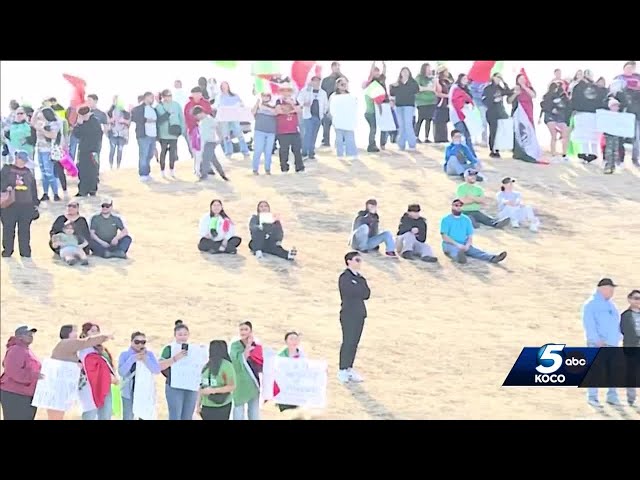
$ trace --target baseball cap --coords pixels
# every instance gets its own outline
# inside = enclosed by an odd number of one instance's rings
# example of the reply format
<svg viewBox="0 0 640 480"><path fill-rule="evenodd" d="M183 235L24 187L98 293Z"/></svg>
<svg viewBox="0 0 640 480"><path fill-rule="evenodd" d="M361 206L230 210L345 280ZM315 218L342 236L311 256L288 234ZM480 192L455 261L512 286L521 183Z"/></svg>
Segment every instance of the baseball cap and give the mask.
<svg viewBox="0 0 640 480"><path fill-rule="evenodd" d="M110 197L103 197L101 201L101 205L104 204L112 205L113 203L113 199Z"/></svg>
<svg viewBox="0 0 640 480"><path fill-rule="evenodd" d="M456 198L452 200L452 204L459 203L463 205L464 205L464 203L461 199L457 198Z"/></svg>
<svg viewBox="0 0 640 480"><path fill-rule="evenodd" d="M515 183L516 181L516 179L511 177L506 177L501 180L501 184L505 185L511 183Z"/></svg>
<svg viewBox="0 0 640 480"><path fill-rule="evenodd" d="M407 209L408 212L420 212L421 210L421 208L419 204L410 204Z"/></svg>
<svg viewBox="0 0 640 480"><path fill-rule="evenodd" d="M604 286L617 287L617 286L613 281L611 278L603 278L598 282L597 286L600 287Z"/></svg>
<svg viewBox="0 0 640 480"><path fill-rule="evenodd" d="M17 336L25 335L29 333L33 333L37 332L37 329L29 326L27 325L22 325L17 327L14 333Z"/></svg>
<svg viewBox="0 0 640 480"><path fill-rule="evenodd" d="M466 170L465 169L464 176L466 177L470 176L474 176L478 174L477 170L470 168Z"/></svg>

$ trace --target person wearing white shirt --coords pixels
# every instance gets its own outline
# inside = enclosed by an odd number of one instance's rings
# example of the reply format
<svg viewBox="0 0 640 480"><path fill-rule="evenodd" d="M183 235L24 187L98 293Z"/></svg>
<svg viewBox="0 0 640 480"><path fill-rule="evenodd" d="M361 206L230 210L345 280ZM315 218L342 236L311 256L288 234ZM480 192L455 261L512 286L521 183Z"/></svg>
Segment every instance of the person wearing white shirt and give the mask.
<svg viewBox="0 0 640 480"><path fill-rule="evenodd" d="M358 153L355 141L355 131L358 119L358 110L357 97L348 92L348 82L346 78L342 77L337 80L334 94L329 98L329 111L336 134L336 153L338 158L345 156L356 158Z"/></svg>
<svg viewBox="0 0 640 480"><path fill-rule="evenodd" d="M514 191L513 184L517 181L510 177L504 177L501 182L501 191L497 194L498 210L498 220L509 218L512 227L519 228L521 222L525 222L529 224L530 231L537 232L540 225L540 221L535 215L531 207L522 203L522 196L520 192Z"/></svg>
<svg viewBox="0 0 640 480"><path fill-rule="evenodd" d="M326 92L320 88L321 78L315 75L311 80L309 87L301 91L298 96L298 102L304 107L302 112L304 128L303 129L302 156L311 159L315 159L315 147L322 120L328 111L328 98Z"/></svg>

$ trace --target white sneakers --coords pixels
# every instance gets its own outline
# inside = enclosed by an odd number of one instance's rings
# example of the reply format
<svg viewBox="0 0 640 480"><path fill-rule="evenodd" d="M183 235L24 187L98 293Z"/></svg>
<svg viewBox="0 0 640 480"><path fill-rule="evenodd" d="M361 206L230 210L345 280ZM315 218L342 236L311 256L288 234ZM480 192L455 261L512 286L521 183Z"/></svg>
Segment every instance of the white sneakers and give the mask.
<svg viewBox="0 0 640 480"><path fill-rule="evenodd" d="M535 220L531 222L529 226L529 230L534 233L538 232L539 231L540 223L539 219L536 218Z"/></svg>
<svg viewBox="0 0 640 480"><path fill-rule="evenodd" d="M255 252L255 256L258 260L259 259L263 258L263 252L260 250L259 250Z"/></svg>
<svg viewBox="0 0 640 480"><path fill-rule="evenodd" d="M344 370L339 370L337 376L338 380L342 383L346 383L350 382L359 383L363 381L363 378L352 368Z"/></svg>

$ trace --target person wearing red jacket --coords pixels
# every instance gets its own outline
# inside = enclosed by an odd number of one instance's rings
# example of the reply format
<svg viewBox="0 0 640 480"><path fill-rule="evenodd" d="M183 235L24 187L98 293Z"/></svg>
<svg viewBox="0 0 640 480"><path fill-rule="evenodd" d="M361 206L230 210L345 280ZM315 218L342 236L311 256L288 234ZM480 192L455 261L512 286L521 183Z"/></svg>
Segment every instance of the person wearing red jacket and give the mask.
<svg viewBox="0 0 640 480"><path fill-rule="evenodd" d="M8 340L6 353L3 362L4 371L0 377L0 403L2 404L3 416L5 420L34 420L38 408L31 405L38 379L40 378L41 363L29 348L38 329L23 325L16 329L14 335Z"/></svg>
<svg viewBox="0 0 640 480"><path fill-rule="evenodd" d="M195 156L190 143L190 134L198 126L198 120L193 113L193 107L200 106L206 114L210 115L214 113L210 102L204 98L201 87L198 86L191 89L191 95L187 103L184 108L184 116L186 128L187 131L185 137L187 141L191 155L194 157L194 173L199 176L199 173L196 168ZM214 172L210 170L209 174L214 174Z"/></svg>

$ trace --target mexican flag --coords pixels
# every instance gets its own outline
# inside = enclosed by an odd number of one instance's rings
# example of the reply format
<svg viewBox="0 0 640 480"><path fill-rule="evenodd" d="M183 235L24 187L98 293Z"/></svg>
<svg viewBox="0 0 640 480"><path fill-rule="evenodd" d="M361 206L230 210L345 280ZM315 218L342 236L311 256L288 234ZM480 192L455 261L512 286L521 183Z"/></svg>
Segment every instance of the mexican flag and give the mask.
<svg viewBox="0 0 640 480"><path fill-rule="evenodd" d="M374 80L364 89L365 96L372 99L374 103L379 104L383 103L386 96L386 92L383 86L378 82Z"/></svg>
<svg viewBox="0 0 640 480"><path fill-rule="evenodd" d="M257 61L253 63L251 70L251 75L262 78L267 80L271 77L282 73L281 71L280 62L276 61Z"/></svg>
<svg viewBox="0 0 640 480"><path fill-rule="evenodd" d="M321 76L321 66L315 61L294 61L291 68L291 78L295 85L297 86L298 90L302 90L308 83L313 76Z"/></svg>
<svg viewBox="0 0 640 480"><path fill-rule="evenodd" d="M82 384L79 390L79 398L83 413L84 412L95 410L104 406L108 394L111 393L111 380L112 370L104 356L97 352L93 352L85 356L82 360L83 371L87 381Z"/></svg>
<svg viewBox="0 0 640 480"><path fill-rule="evenodd" d="M475 61L469 71L468 76L471 81L481 83L488 83L495 67L498 62L496 61Z"/></svg>
<svg viewBox="0 0 640 480"><path fill-rule="evenodd" d="M531 163L545 163L542 158L543 154L538 142L534 126L528 114L521 104L519 104L513 114L514 130L514 141L513 158Z"/></svg>
<svg viewBox="0 0 640 480"><path fill-rule="evenodd" d="M276 83L260 77L255 77L254 88L256 94L269 93L273 95L277 94L279 85Z"/></svg>
<svg viewBox="0 0 640 480"><path fill-rule="evenodd" d="M70 106L76 108L81 105L85 103L85 96L86 82L85 80L75 76L67 74L63 74L63 78L68 81L71 85L73 89L71 95Z"/></svg>

